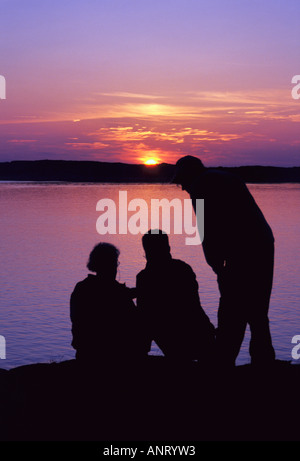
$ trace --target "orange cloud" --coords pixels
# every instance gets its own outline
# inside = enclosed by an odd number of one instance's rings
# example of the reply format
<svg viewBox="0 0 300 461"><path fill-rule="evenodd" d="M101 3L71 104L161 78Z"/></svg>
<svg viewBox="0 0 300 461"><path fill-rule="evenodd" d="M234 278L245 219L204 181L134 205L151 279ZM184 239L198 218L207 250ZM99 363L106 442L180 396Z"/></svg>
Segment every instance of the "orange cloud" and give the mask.
<svg viewBox="0 0 300 461"><path fill-rule="evenodd" d="M253 159L252 151L273 150L278 147L283 150L288 146L298 147L299 135L299 103L291 98L289 92L281 90L266 90L242 92L191 92L161 95L123 92L93 94L85 100L74 102L73 106L67 107L53 114L44 114L45 119L50 121L44 122L42 113L38 119L34 116L23 116L12 121L2 121L2 137L7 147L10 143L9 152L19 145L19 152L22 145L28 150L35 144L48 153L54 152L71 156L73 151L77 156L99 158L112 158L125 161L136 162L146 158L157 158L161 161L175 162L181 155L188 153L196 155L201 152L209 162L224 162L224 158L230 158L234 156L239 160L243 152L250 152ZM18 129L19 139L15 136ZM79 123L73 122L80 119Z"/></svg>
<svg viewBox="0 0 300 461"><path fill-rule="evenodd" d="M12 139L10 140L6 141L10 143L21 144L34 143L38 141L34 139Z"/></svg>
<svg viewBox="0 0 300 461"><path fill-rule="evenodd" d="M73 148L71 149L79 150L102 149L107 147L110 145L99 142L67 142L64 144Z"/></svg>

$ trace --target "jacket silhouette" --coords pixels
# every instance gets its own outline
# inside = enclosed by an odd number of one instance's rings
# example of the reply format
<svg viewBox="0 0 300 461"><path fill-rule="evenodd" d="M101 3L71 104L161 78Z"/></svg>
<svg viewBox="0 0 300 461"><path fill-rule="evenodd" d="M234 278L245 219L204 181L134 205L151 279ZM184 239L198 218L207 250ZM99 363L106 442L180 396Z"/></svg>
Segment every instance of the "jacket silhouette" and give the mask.
<svg viewBox="0 0 300 461"><path fill-rule="evenodd" d="M72 345L76 352L76 358L85 362L100 360L105 361L135 358L140 352L138 337L138 320L136 307L132 300L131 289L115 280L117 271L119 251L112 245L105 243L101 243L95 247L90 256L88 268L97 275L90 274L83 280L77 283L71 296L70 303L70 313L72 324Z"/></svg>
<svg viewBox="0 0 300 461"><path fill-rule="evenodd" d="M145 269L138 274L136 283L137 295L137 307L141 312L144 324L146 348L150 351L152 339L157 344L167 358L178 360L199 360L209 362L214 352L214 327L201 306L198 291L198 285L195 274L190 266L183 261L171 258L168 236L161 231L157 234L149 232L142 237L147 261Z"/></svg>

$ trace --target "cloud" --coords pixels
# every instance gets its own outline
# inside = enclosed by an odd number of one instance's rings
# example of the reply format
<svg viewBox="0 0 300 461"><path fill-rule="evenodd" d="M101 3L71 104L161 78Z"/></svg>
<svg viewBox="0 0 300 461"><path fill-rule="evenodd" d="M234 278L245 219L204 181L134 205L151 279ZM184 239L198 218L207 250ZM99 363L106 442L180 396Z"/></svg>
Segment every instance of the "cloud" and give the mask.
<svg viewBox="0 0 300 461"><path fill-rule="evenodd" d="M37 140L33 139L10 139L12 140L7 140L8 143L21 144L28 144L37 142Z"/></svg>
<svg viewBox="0 0 300 461"><path fill-rule="evenodd" d="M95 150L102 149L110 146L108 145L110 144L106 144L99 142L67 142L63 144L67 145L65 146L69 146L73 149L78 150L88 150L92 149Z"/></svg>
<svg viewBox="0 0 300 461"><path fill-rule="evenodd" d="M47 122L43 123L42 114L39 119L23 116L0 127L5 145L1 150L6 155L21 150L21 146L34 153L38 149L53 153L53 157L58 154L83 158L104 158L135 162L144 157L155 157L163 161L175 161L181 156L187 153L198 155L199 151L205 160L210 163L234 163L234 159L239 162L245 152L271 152L278 144L292 149L299 145L299 102L292 100L289 91L274 90L217 92L181 92L162 95L124 92L103 93L93 94L63 111L56 112L52 117L47 113ZM73 120L81 120L74 124Z"/></svg>
<svg viewBox="0 0 300 461"><path fill-rule="evenodd" d="M205 141L228 141L241 138L245 135L234 133L224 133L215 131L201 130L197 128L186 127L182 128L181 127L175 128L171 126L166 130L164 126L152 128L133 126L122 127L121 125L116 127L101 128L96 132L90 133L90 135L99 137L99 139L107 141L118 141L124 143L129 141L134 142L134 141L139 142L145 140L151 141L151 140L163 142L168 142L172 144L180 144L189 139Z"/></svg>
<svg viewBox="0 0 300 461"><path fill-rule="evenodd" d="M114 98L139 99L161 99L166 97L161 95L160 95L132 93L130 92L112 92L108 93L95 93L101 96L105 96Z"/></svg>

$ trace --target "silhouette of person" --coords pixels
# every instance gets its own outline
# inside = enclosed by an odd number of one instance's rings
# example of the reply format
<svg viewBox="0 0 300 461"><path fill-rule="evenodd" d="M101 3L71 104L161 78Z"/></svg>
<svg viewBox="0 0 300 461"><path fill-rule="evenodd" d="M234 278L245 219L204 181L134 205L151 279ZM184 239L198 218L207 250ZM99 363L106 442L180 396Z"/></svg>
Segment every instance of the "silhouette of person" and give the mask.
<svg viewBox="0 0 300 461"><path fill-rule="evenodd" d="M206 260L217 275L220 297L218 316L218 324L216 338L218 356L222 358L224 365L233 366L238 355L248 323L250 327L251 337L249 350L252 364L261 365L274 363L275 357L269 326L268 312L273 280L274 252L274 237L271 229L247 187L240 179L229 173L204 167L200 159L192 156L185 156L177 161L175 175L172 182L180 185L190 194L195 212L197 199L204 199L204 232L203 249Z"/></svg>
<svg viewBox="0 0 300 461"><path fill-rule="evenodd" d="M101 360L108 363L112 360L118 360L136 358L140 353L140 346L138 338L138 320L136 307L132 299L131 289L116 281L119 254L119 250L114 246L108 243L100 243L95 246L90 254L87 268L96 275L90 274L83 280L77 283L71 295L70 304L70 314L72 325L72 345L76 352L76 358L82 362L90 363Z"/></svg>
<svg viewBox="0 0 300 461"><path fill-rule="evenodd" d="M198 360L204 363L208 364L214 352L215 339L214 335L215 329L201 306L198 291L198 285L195 274L190 266L181 260L172 258L167 234L160 230L150 230L141 238L147 262L145 268L138 273L136 281L137 301L137 307L141 311L144 323L146 349L150 351L153 339L166 357L173 360Z"/></svg>

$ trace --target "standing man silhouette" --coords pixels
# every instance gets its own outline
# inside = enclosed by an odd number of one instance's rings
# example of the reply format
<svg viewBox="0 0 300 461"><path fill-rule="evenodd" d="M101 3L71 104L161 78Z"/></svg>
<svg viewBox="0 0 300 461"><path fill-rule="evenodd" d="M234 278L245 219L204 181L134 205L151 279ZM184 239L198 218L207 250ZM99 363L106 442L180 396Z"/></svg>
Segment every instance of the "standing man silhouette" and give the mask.
<svg viewBox="0 0 300 461"><path fill-rule="evenodd" d="M189 194L196 211L196 199L204 199L204 232L203 249L206 260L217 275L220 294L220 301L218 313L217 344L217 352L225 366L234 366L243 340L247 324L249 324L251 332L251 338L249 350L251 358L251 363L258 366L272 364L275 359L275 353L273 348L269 326L268 312L273 280L274 254L274 239L272 231L255 201L245 184L235 176L223 171L205 168L200 159L192 156L185 156L177 161L175 175L172 182L181 185Z"/></svg>

